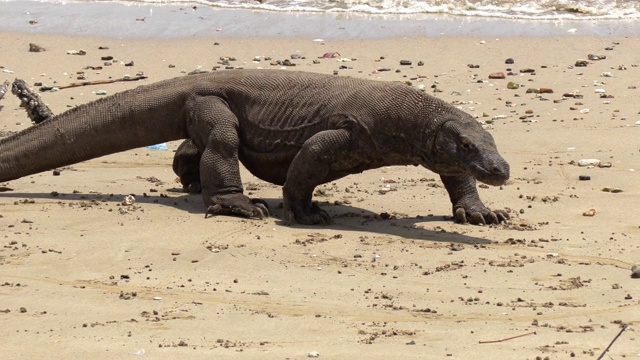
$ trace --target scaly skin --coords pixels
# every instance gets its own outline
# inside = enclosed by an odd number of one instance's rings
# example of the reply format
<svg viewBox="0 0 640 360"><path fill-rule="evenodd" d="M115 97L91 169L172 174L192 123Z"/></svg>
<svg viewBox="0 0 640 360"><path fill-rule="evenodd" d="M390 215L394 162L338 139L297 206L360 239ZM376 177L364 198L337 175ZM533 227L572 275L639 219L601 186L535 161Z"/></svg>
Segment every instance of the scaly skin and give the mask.
<svg viewBox="0 0 640 360"><path fill-rule="evenodd" d="M479 224L500 223L508 218L507 212L487 209L479 198L475 184L476 179L491 185L504 184L509 176L509 164L499 155L492 137L471 116L440 100L415 90L406 85L300 72L264 70L234 70L175 78L116 94L75 108L0 141L0 182L138 147L179 139L188 139L174 160L174 169L185 176L184 185L199 182L208 215L236 215L257 218L269 215L264 203L244 196L239 169L240 162L258 178L283 186L285 220L305 224L325 224L331 222L330 216L311 201L316 186L348 175L383 166L400 165L420 165L439 174L450 196L455 221Z"/></svg>
<svg viewBox="0 0 640 360"><path fill-rule="evenodd" d="M199 166L199 162L201 157L196 146L191 140L186 139L179 147L174 158L173 167L174 171L179 177L185 192L192 194L196 194L201 193ZM42 100L39 94L29 87L23 79L15 79L12 85L12 93L21 100L21 105L25 110L29 118L35 125L53 118L53 113L49 108ZM7 81L4 86L6 88L11 84ZM4 95L0 87L0 96Z"/></svg>

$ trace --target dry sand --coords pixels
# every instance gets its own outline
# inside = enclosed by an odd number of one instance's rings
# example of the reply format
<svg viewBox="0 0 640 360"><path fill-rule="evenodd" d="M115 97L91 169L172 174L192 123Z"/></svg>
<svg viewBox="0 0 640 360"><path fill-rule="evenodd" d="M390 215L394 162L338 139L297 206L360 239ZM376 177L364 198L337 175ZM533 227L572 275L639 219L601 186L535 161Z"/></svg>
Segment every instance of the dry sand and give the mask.
<svg viewBox="0 0 640 360"><path fill-rule="evenodd" d="M315 42L310 38L296 39L211 38L124 40L0 32L0 50L1 82L16 77L49 85L73 83L81 70L90 81L145 73L148 81L74 88L41 94L55 112L99 98L98 89L110 93L183 74L198 68L209 71L223 57L234 57L233 67L274 68L269 61L252 62L257 54L281 61L293 54L303 55L287 71L302 70L424 85L438 97L454 102L486 123L513 172L509 184L500 188L480 186L481 197L492 208L508 208L513 219L506 225L484 227L452 224L448 196L435 174L417 167L389 167L351 176L319 188L315 197L336 220L332 226L284 226L280 219L281 189L243 173L249 194L266 199L275 216L262 221L225 217L205 219L201 198L172 191L179 187L170 168L173 151L138 149L70 166L54 177L50 171L6 183L13 191L0 193L0 224L3 246L0 252L0 319L3 358L137 358L216 358L303 359L315 350L321 358L512 359L596 358L626 323L630 325L607 354L614 359L639 357L640 280L630 278L632 265L640 262L640 219L638 215L640 158L639 135L640 38L593 38L574 36L546 38L409 38ZM0 131L15 131L31 126L17 100L9 95L0 102ZM610 168L584 168L572 162L593 157L612 164ZM489 73L531 69L535 74L512 75L503 80L488 80ZM314 60L326 52L337 52L353 61ZM84 70L86 66L103 66L100 57L110 55L119 61L100 70ZM574 63L592 53L607 57L576 68ZM30 41L48 49L44 53L27 52ZM553 94L525 93L528 88L552 88ZM131 206L120 205L127 194L134 194L138 202ZM496 343L479 343L523 334L531 335ZM87 50L84 56L65 54L74 48ZM506 89L509 80L523 85L518 90ZM603 99L594 89L603 89L613 98ZM580 99L562 97L569 92L584 96ZM413 66L399 66L402 59L412 60ZM582 216L588 209L595 209L595 217ZM623 190L615 193L602 191L606 187ZM579 181L579 175L590 175L590 181Z"/></svg>

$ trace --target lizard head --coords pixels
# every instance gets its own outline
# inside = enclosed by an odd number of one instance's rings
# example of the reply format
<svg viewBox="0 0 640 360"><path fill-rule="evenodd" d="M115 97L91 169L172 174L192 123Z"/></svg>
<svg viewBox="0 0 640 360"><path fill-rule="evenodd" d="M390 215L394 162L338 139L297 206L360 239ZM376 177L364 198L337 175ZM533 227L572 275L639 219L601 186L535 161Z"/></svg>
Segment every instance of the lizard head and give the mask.
<svg viewBox="0 0 640 360"><path fill-rule="evenodd" d="M456 118L443 121L435 133L435 137L431 137L431 148L426 151L431 154L429 168L441 175L452 176L466 174L470 175L482 182L491 185L502 185L508 180L510 171L509 165L498 152L494 139L478 122L469 117L463 121Z"/></svg>

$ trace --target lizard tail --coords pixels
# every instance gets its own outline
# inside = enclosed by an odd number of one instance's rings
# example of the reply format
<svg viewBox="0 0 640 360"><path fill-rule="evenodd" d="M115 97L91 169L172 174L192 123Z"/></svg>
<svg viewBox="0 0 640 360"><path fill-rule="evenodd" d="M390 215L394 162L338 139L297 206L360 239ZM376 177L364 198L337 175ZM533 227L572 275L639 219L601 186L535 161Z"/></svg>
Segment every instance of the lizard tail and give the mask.
<svg viewBox="0 0 640 360"><path fill-rule="evenodd" d="M140 87L79 106L6 138L0 140L0 181L8 181L44 171L135 148L185 138L184 126L179 120L182 116L182 108L178 103L184 104L184 100L180 101L180 94L165 89L157 89L160 83Z"/></svg>

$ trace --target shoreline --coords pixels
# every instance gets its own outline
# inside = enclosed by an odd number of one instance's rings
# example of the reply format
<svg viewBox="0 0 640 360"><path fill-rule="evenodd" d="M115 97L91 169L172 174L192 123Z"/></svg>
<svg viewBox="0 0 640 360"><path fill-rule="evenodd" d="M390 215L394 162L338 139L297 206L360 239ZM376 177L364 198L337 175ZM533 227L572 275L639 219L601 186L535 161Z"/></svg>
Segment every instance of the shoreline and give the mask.
<svg viewBox="0 0 640 360"><path fill-rule="evenodd" d="M15 32L137 39L154 38L166 39L185 38L194 36L227 38L234 37L266 38L270 37L299 38L311 37L336 40L400 38L405 37L450 37L471 36L492 38L525 37L604 36L602 37L635 36L637 21L629 20L527 20L469 17L442 14L390 15L378 15L347 13L292 13L218 8L198 6L194 9L190 6L106 3L79 3L57 4L26 1L28 2L0 2L0 21L3 31Z"/></svg>

